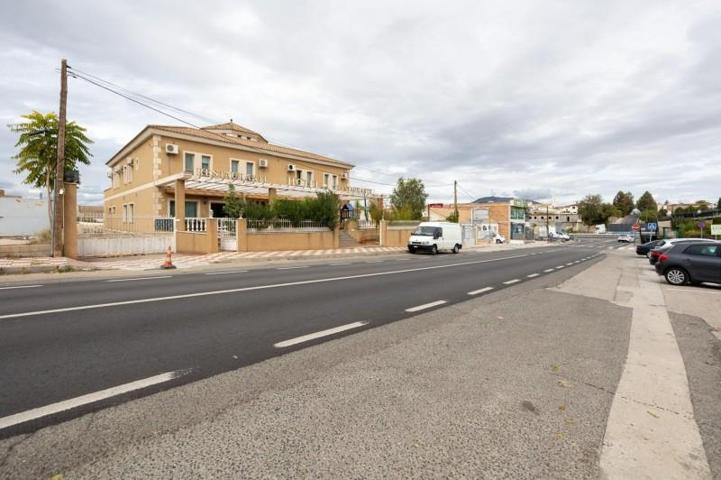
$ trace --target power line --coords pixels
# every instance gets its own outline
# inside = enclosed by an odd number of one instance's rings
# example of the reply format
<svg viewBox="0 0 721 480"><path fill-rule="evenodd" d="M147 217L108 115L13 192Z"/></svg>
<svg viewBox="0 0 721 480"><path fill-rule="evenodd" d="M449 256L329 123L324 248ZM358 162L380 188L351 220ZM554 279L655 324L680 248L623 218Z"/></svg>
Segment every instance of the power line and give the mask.
<svg viewBox="0 0 721 480"><path fill-rule="evenodd" d="M365 170L382 175L395 177L397 178L402 175L391 173L385 172L360 165L356 165L355 168L357 169L361 169ZM428 183L424 181L424 185L430 187L445 187L453 184L450 184Z"/></svg>
<svg viewBox="0 0 721 480"><path fill-rule="evenodd" d="M202 127L166 112L162 110L116 90L91 79L80 73L77 70L68 74L74 77L83 80L126 99L140 105L173 119L197 129L202 129ZM216 136L225 142L229 141L227 137L211 130L204 130L205 132Z"/></svg>
<svg viewBox="0 0 721 480"><path fill-rule="evenodd" d="M478 198L480 198L480 196L475 196L471 195L468 191L466 191L459 183L458 186L471 200L471 202L475 201Z"/></svg>
<svg viewBox="0 0 721 480"><path fill-rule="evenodd" d="M157 112L192 127L200 129L200 127L190 122L154 107L122 93L88 78L79 73L71 72L70 75L74 78L78 78L90 83L103 89L120 96L128 100Z"/></svg>
<svg viewBox="0 0 721 480"><path fill-rule="evenodd" d="M114 87L124 92L129 95L135 96L176 111L182 113L195 117L209 123L222 123L218 121L172 105L161 101L140 93L133 91L114 83L92 74L70 67L67 68L75 73L78 73L86 77L91 78L106 85Z"/></svg>

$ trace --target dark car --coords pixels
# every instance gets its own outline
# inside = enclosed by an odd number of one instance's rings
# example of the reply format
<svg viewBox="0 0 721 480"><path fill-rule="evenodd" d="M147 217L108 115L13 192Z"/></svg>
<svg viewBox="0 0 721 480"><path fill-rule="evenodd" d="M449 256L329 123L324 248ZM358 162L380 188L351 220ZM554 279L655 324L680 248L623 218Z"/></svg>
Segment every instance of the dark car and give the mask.
<svg viewBox="0 0 721 480"><path fill-rule="evenodd" d="M687 244L693 242L704 241L704 239L696 238L684 238L680 239L668 239L664 240L656 246L652 248L647 256L650 264L655 265L662 254L667 252L676 245Z"/></svg>
<svg viewBox="0 0 721 480"><path fill-rule="evenodd" d="M686 242L675 245L669 250L661 254L655 266L656 272L666 278L667 282L673 285L696 284L704 282L721 283L721 242L712 241L699 242Z"/></svg>
<svg viewBox="0 0 721 480"><path fill-rule="evenodd" d="M637 246L636 249L636 253L639 255L645 256L654 248L662 244L664 240L652 240L654 241L647 242Z"/></svg>

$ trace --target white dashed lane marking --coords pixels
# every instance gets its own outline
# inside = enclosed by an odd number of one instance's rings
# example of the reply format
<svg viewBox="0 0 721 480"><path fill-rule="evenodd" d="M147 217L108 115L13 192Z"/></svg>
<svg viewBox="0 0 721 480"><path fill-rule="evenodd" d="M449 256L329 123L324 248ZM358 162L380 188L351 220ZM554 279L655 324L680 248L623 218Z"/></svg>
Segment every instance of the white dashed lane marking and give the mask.
<svg viewBox="0 0 721 480"><path fill-rule="evenodd" d="M5 417L0 418L0 430L16 425L81 406L93 403L119 395L169 381L184 375L190 370L169 372L150 377L103 390L30 410Z"/></svg>
<svg viewBox="0 0 721 480"><path fill-rule="evenodd" d="M527 278L534 278L540 275L539 273L534 273L527 275Z"/></svg>
<svg viewBox="0 0 721 480"><path fill-rule="evenodd" d="M479 294L493 290L493 287L485 287L480 289L468 292L468 295L475 295Z"/></svg>
<svg viewBox="0 0 721 480"><path fill-rule="evenodd" d="M520 282L520 279L513 279L511 280L510 280L503 282L503 284L508 285Z"/></svg>
<svg viewBox="0 0 721 480"><path fill-rule="evenodd" d="M421 305L409 308L404 311L409 312L411 313L435 307L447 303L447 301L445 300L439 300L437 301L436 301Z"/></svg>
<svg viewBox="0 0 721 480"><path fill-rule="evenodd" d="M23 285L21 286L16 286L0 287L0 290L23 289L26 288L35 288L44 286L42 285Z"/></svg>
<svg viewBox="0 0 721 480"><path fill-rule="evenodd" d="M368 322L356 322L324 330L283 341L274 344L274 348L284 348L302 343L316 339L321 338L342 332L353 329L362 327L368 324Z"/></svg>

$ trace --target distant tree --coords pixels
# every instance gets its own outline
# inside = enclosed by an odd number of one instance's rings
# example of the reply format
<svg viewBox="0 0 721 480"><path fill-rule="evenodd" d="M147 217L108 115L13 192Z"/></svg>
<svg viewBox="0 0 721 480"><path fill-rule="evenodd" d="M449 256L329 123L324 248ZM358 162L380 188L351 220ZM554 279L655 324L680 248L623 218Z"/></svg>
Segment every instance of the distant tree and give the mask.
<svg viewBox="0 0 721 480"><path fill-rule="evenodd" d="M646 190L639 198L637 202L636 207L643 212L645 210L652 210L657 211L657 204L651 193Z"/></svg>
<svg viewBox="0 0 721 480"><path fill-rule="evenodd" d="M721 210L721 197L719 197L719 198L716 205L716 209Z"/></svg>
<svg viewBox="0 0 721 480"><path fill-rule="evenodd" d="M224 203L223 209L227 217L234 218L238 218L241 216L243 209L243 203L241 199L237 196L234 185L230 183L228 191L224 199L225 205Z"/></svg>
<svg viewBox="0 0 721 480"><path fill-rule="evenodd" d="M666 208L662 208L662 209L658 211L658 217L661 218L668 218L669 216L668 212Z"/></svg>
<svg viewBox="0 0 721 480"><path fill-rule="evenodd" d="M425 190L422 180L413 178L409 179L400 178L390 197L390 202L394 211L401 217L411 217L402 219L415 220L419 220L422 218L428 196Z"/></svg>
<svg viewBox="0 0 721 480"><path fill-rule="evenodd" d="M374 201L373 200L370 204L369 211L372 221L376 223L377 224L383 217L383 210L380 206L379 204Z"/></svg>
<svg viewBox="0 0 721 480"><path fill-rule="evenodd" d="M582 200L578 203L578 211L584 224L589 225L596 225L604 222L602 208L603 203L601 195L591 195L589 194Z"/></svg>
<svg viewBox="0 0 721 480"><path fill-rule="evenodd" d="M54 185L57 160L58 126L58 119L55 113L43 114L34 110L31 114L21 116L28 121L8 126L10 130L20 134L15 146L21 149L13 158L17 160L17 167L13 172L19 174L25 174L24 183L39 188L44 188L49 197ZM65 143L65 161L64 170L76 170L78 163L89 165L91 156L88 145L94 143L85 135L86 129L73 122L68 122L66 126ZM48 214L51 219L50 201L48 202Z"/></svg>
<svg viewBox="0 0 721 480"><path fill-rule="evenodd" d="M617 207L610 203L602 203L600 212L601 211L602 223L606 222L611 218L619 218L624 216L623 212Z"/></svg>
<svg viewBox="0 0 721 480"><path fill-rule="evenodd" d="M454 211L446 217L446 221L454 223L458 223L459 221L459 213L456 211Z"/></svg>
<svg viewBox="0 0 721 480"><path fill-rule="evenodd" d="M634 198L631 192L627 192L619 191L616 195L613 200L613 206L617 208L621 215L622 216L629 215L634 207Z"/></svg>

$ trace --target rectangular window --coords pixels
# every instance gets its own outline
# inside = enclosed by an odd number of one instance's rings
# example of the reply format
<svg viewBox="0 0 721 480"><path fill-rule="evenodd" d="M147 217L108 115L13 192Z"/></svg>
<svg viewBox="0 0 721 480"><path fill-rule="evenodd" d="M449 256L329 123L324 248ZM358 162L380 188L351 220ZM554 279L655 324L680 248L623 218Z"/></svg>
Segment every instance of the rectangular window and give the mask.
<svg viewBox="0 0 721 480"><path fill-rule="evenodd" d="M326 173L324 173L323 176L323 187L328 188L329 186L329 182L330 174Z"/></svg>
<svg viewBox="0 0 721 480"><path fill-rule="evenodd" d="M184 160L184 170L187 172L194 172L195 155L191 153L185 153Z"/></svg>
<svg viewBox="0 0 721 480"><path fill-rule="evenodd" d="M209 171L211 167L211 157L207 155L202 155L201 158L201 169L205 171Z"/></svg>
<svg viewBox="0 0 721 480"><path fill-rule="evenodd" d="M254 163L252 162L246 162L246 170L245 172L246 176L251 177L255 176L254 175Z"/></svg>
<svg viewBox="0 0 721 480"><path fill-rule="evenodd" d="M129 204L128 207L128 223L133 223L134 217L134 204Z"/></svg>
<svg viewBox="0 0 721 480"><path fill-rule="evenodd" d="M236 160L231 160L231 173L236 174L238 174L239 173L239 169L240 161Z"/></svg>
<svg viewBox="0 0 721 480"><path fill-rule="evenodd" d="M185 200L185 217L197 217L198 208L197 201L191 201ZM171 200L169 203L169 217L175 217L175 201Z"/></svg>
<svg viewBox="0 0 721 480"><path fill-rule="evenodd" d="M123 214L122 219L123 223L127 223L128 215L128 206L129 205L125 204L123 206Z"/></svg>
<svg viewBox="0 0 721 480"><path fill-rule="evenodd" d="M306 174L306 186L308 187L312 187L313 185L312 178L313 180L313 172L311 171L307 171Z"/></svg>
<svg viewBox="0 0 721 480"><path fill-rule="evenodd" d="M333 175L332 178L332 189L335 190L337 189L337 185L338 177L337 175Z"/></svg>

